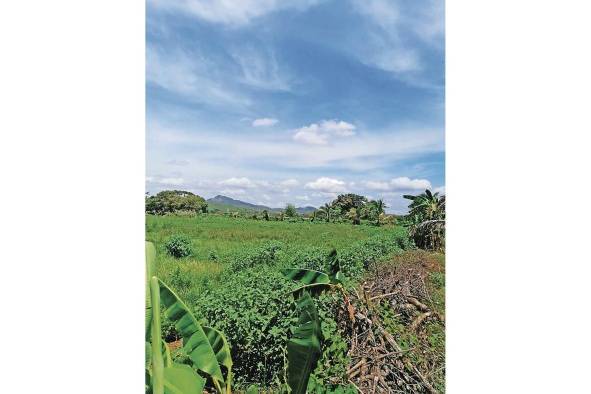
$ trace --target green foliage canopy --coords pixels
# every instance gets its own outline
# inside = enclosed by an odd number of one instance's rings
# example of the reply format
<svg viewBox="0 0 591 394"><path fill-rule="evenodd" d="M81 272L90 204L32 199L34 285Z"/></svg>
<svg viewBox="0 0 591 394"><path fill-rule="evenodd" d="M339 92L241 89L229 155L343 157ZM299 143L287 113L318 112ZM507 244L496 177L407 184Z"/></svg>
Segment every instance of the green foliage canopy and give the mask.
<svg viewBox="0 0 591 394"><path fill-rule="evenodd" d="M175 190L168 190L160 192L154 196L147 197L145 203L145 208L147 213L163 215L167 213L186 212L193 212L195 213L207 211L207 203L204 198L187 191Z"/></svg>

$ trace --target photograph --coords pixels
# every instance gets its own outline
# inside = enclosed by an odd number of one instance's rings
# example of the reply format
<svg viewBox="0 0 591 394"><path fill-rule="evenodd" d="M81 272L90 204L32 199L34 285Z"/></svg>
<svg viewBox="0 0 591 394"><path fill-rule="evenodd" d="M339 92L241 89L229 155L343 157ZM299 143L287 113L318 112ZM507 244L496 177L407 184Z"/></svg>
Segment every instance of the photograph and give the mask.
<svg viewBox="0 0 591 394"><path fill-rule="evenodd" d="M0 124L2 312L2 392L17 394L57 392L64 394L524 394L591 393L588 380L591 328L588 251L591 211L577 204L591 194L591 119L589 115L591 84L591 4L574 0L555 2L496 0L104 0L0 1Z"/></svg>
<svg viewBox="0 0 591 394"><path fill-rule="evenodd" d="M333 0L242 1L148 0L146 4L146 141L145 208L146 277L145 392L157 394L219 393L445 393L445 358L445 22L443 1Z"/></svg>

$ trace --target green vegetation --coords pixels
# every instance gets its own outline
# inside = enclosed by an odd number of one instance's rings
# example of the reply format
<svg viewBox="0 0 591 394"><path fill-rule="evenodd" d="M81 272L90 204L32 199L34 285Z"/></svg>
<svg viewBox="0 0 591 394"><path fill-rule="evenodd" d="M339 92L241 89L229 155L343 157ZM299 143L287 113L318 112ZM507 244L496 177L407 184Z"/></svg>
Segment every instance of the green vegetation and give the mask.
<svg viewBox="0 0 591 394"><path fill-rule="evenodd" d="M192 253L191 240L187 236L183 235L173 235L168 238L164 245L169 255L176 258L189 257Z"/></svg>
<svg viewBox="0 0 591 394"><path fill-rule="evenodd" d="M409 227L409 234L417 246L421 248L435 250L443 250L445 246L445 196L439 196L439 193L433 193L429 190L425 190L425 192L417 196L409 195L403 197L412 201L409 207L409 212L405 218L405 222Z"/></svg>
<svg viewBox="0 0 591 394"><path fill-rule="evenodd" d="M207 203L203 198L188 191L172 190L160 192L154 196L150 196L146 197L145 209L147 213L163 215L163 214L176 213L184 213L189 215L207 211Z"/></svg>
<svg viewBox="0 0 591 394"><path fill-rule="evenodd" d="M205 380L205 386L220 392L233 385L238 392L262 390L274 392L315 393L358 392L351 378L352 363L359 363L352 352L352 333L368 332L364 320L355 318L357 309L369 317L372 312L403 350L387 351L402 358L408 374L414 374L408 365L427 371L428 380L419 376L386 377L391 388L400 389L413 378L426 388L432 382L440 392L444 390L444 369L439 366L443 361L444 327L430 316L444 316L444 275L442 270L434 270L423 276L429 288L429 314L416 324L416 314L401 315L381 294L372 296L381 299L376 304L358 296L360 283L379 267L385 272L397 272L398 261L416 248L407 230L413 226L411 220L419 220L419 208L401 221L408 227L393 225L395 217L385 214L383 201L369 201L362 196L343 195L308 217L299 215L292 204L278 215L260 212L256 215L198 213L189 216L180 211L159 215L146 215L146 238L157 246L152 252L157 262L151 274L158 278L160 301L165 307L161 316L161 336L169 342L182 341L182 346L171 347L167 354L168 344L161 345L165 367L171 363L187 365ZM190 338L196 332L186 333L180 318L202 328L221 371L201 368ZM186 368L173 373L194 380ZM152 375L159 364L157 360L147 368ZM429 369L433 365L438 365L436 372ZM301 361L292 361L297 354ZM337 291L322 291L331 288Z"/></svg>

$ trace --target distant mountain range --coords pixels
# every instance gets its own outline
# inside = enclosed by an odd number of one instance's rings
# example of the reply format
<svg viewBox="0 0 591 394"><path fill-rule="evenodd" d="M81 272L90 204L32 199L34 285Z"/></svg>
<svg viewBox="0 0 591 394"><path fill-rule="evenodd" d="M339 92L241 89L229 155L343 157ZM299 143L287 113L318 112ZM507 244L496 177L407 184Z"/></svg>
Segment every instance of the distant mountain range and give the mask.
<svg viewBox="0 0 591 394"><path fill-rule="evenodd" d="M267 206L254 204L238 200L222 195L218 195L212 198L207 199L208 204L210 208L218 209L222 210L231 209L235 209L253 211L261 211L266 210L269 212L279 212L285 208L272 208ZM305 214L310 213L316 210L316 208L312 206L306 206L304 207L297 207L296 211L301 214Z"/></svg>

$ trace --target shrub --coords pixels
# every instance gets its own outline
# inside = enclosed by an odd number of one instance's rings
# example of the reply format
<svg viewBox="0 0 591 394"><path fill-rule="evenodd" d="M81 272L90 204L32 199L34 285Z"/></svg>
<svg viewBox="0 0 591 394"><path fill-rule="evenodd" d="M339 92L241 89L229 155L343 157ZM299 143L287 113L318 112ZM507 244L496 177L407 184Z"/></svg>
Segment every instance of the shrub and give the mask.
<svg viewBox="0 0 591 394"><path fill-rule="evenodd" d="M168 254L176 258L180 258L190 256L192 253L191 240L187 236L183 235L174 235L169 237L164 245L166 249Z"/></svg>
<svg viewBox="0 0 591 394"><path fill-rule="evenodd" d="M276 262L278 258L278 252L282 249L283 245L282 243L275 241L269 241L260 246L245 250L233 259L230 264L230 270L235 272L251 268L257 266L270 265Z"/></svg>
<svg viewBox="0 0 591 394"><path fill-rule="evenodd" d="M197 301L197 316L203 317L209 325L224 332L229 342L234 363L233 369L237 384L246 387L251 384L258 383L266 387L280 385L283 379L285 350L290 327L297 323L297 317L290 293L296 286L288 280L274 267L259 266L236 273L227 278L224 285L202 293Z"/></svg>

